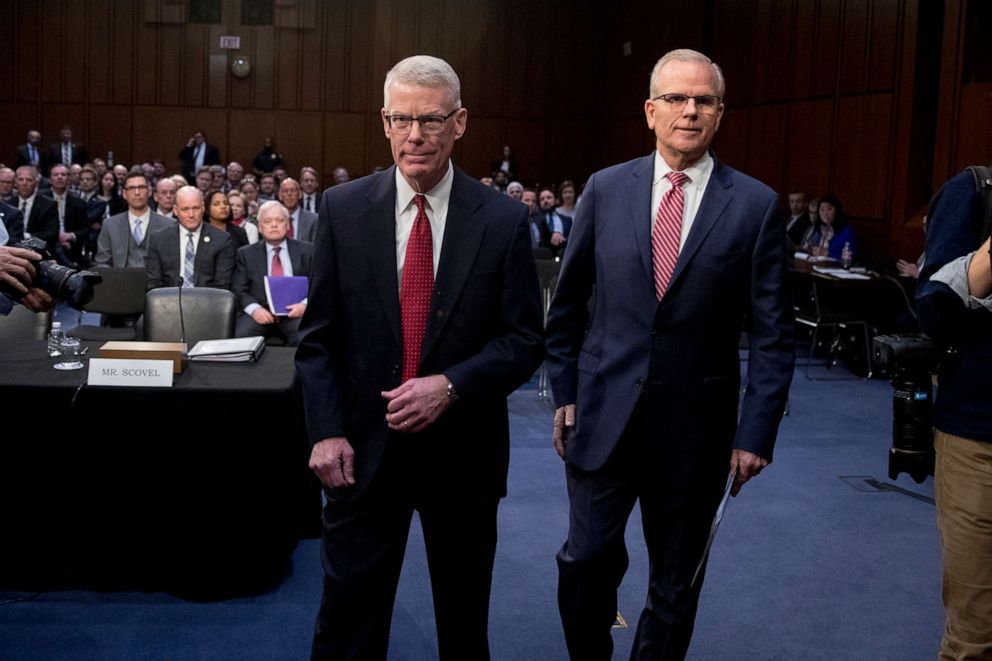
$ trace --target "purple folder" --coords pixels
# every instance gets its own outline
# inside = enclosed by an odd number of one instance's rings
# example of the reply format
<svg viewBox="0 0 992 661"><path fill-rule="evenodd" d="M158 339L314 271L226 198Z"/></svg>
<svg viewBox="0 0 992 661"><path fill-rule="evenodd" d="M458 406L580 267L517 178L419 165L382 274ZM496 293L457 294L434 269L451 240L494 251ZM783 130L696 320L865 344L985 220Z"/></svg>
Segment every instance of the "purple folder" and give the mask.
<svg viewBox="0 0 992 661"><path fill-rule="evenodd" d="M277 316L288 316L287 306L299 303L307 298L309 282L307 276L265 276L265 289L270 311Z"/></svg>

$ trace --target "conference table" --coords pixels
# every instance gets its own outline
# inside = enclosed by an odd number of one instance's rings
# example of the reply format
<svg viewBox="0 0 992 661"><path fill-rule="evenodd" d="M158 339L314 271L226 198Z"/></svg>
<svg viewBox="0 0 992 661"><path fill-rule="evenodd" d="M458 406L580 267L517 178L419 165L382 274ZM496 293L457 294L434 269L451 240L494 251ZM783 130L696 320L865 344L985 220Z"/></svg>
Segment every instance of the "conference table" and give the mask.
<svg viewBox="0 0 992 661"><path fill-rule="evenodd" d="M268 347L257 363L190 362L171 388L106 387L86 385L87 370L61 371L53 369L43 341L13 340L0 343L0 398L3 424L0 447L0 514L0 589L47 589L61 587L161 590L200 595L240 593L267 589L283 576L298 538L319 531L320 487L306 466L309 453L292 348ZM100 343L92 342L84 362L96 354Z"/></svg>

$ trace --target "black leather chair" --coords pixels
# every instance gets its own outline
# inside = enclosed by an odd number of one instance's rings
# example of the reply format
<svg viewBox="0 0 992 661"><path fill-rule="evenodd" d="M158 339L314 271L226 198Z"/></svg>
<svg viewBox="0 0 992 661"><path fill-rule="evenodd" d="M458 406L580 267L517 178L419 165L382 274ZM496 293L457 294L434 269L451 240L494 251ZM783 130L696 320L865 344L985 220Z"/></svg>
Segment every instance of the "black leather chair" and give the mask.
<svg viewBox="0 0 992 661"><path fill-rule="evenodd" d="M15 305L7 316L0 316L0 339L45 339L49 330L51 321L51 312L44 312L36 313L21 305Z"/></svg>
<svg viewBox="0 0 992 661"><path fill-rule="evenodd" d="M864 352L864 368L867 373L865 378L871 378L871 335L865 311L851 295L859 291L856 284L813 275L805 282L807 294L797 293L794 299L795 320L798 325L809 328L811 338L804 371L808 380L843 380L861 377L815 377L810 375L810 369L814 354L819 346L826 346L828 355L823 367L830 369L837 364L841 350ZM830 331L829 339L826 343L821 333L825 330Z"/></svg>
<svg viewBox="0 0 992 661"><path fill-rule="evenodd" d="M181 295L182 313L185 329L185 342L191 347L201 340L234 338L234 327L236 296L230 291L206 287L183 288ZM145 341L178 342L183 339L183 326L180 322L179 287L165 287L148 291L145 298L144 337Z"/></svg>
<svg viewBox="0 0 992 661"><path fill-rule="evenodd" d="M84 308L85 312L104 314L102 325L79 325L67 333L83 340L109 341L114 340L134 340L139 338L138 326L134 325L135 318L143 312L147 287L147 274L144 268L133 268L99 267L95 269L102 277L103 281L95 287L93 299ZM108 323L108 317L127 322L132 325L113 326Z"/></svg>

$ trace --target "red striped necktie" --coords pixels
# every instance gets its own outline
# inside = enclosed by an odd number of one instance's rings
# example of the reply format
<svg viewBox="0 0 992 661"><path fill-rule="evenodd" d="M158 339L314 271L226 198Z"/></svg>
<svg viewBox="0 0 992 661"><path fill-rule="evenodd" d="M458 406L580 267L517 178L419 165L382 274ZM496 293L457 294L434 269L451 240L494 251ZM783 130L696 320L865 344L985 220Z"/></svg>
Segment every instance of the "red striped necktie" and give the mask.
<svg viewBox="0 0 992 661"><path fill-rule="evenodd" d="M689 180L688 176L681 172L672 171L666 175L672 184L671 188L663 194L657 213L652 231L652 258L656 296L659 301L663 298L669 284L678 259L684 206L684 191L682 187Z"/></svg>

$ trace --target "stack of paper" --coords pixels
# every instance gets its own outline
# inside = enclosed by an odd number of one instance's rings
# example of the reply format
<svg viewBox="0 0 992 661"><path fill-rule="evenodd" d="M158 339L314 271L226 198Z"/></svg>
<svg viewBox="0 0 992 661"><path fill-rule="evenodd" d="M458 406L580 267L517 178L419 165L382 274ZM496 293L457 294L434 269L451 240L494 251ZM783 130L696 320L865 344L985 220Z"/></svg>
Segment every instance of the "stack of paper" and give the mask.
<svg viewBox="0 0 992 661"><path fill-rule="evenodd" d="M186 355L189 361L247 362L257 362L265 347L264 337L259 336L250 337L199 341Z"/></svg>

